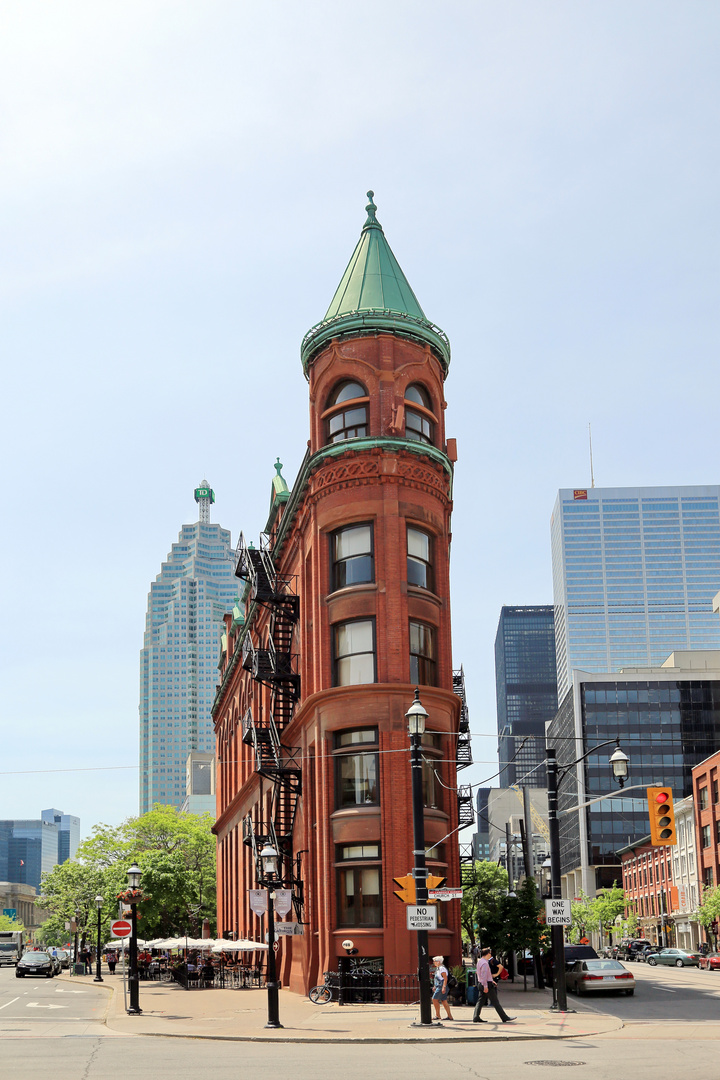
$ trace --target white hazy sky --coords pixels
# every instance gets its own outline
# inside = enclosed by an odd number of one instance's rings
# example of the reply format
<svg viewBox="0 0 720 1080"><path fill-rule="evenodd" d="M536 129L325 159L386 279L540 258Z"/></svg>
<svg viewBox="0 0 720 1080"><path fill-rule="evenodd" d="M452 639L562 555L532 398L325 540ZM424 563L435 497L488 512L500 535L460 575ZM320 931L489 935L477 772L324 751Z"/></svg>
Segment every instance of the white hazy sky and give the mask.
<svg viewBox="0 0 720 1080"><path fill-rule="evenodd" d="M472 0L367 0L363 5L213 0L5 0L0 9L0 332L3 472L0 817L32 817L50 804L81 816L83 830L137 812L138 662L148 587L183 523L197 519L192 489L206 475L218 494L214 520L255 537L265 523L275 456L292 485L308 436L307 394L299 358L300 338L325 312L364 222L365 191L374 188L378 218L425 312L449 334L454 352L447 387L447 435L458 439L452 563L455 664L464 663L477 765L463 776L476 783L495 771L494 638L501 604L551 603L549 519L557 488L589 484L587 425L592 422L598 485L717 483L719 6L706 0Z"/></svg>

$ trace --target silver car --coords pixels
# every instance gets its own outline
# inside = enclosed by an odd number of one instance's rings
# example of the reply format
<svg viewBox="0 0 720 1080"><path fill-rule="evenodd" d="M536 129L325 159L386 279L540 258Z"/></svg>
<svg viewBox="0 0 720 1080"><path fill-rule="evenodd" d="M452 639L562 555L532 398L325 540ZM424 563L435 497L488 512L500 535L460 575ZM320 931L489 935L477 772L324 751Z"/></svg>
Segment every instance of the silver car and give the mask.
<svg viewBox="0 0 720 1080"><path fill-rule="evenodd" d="M635 982L633 974L626 969L624 965L617 960L611 959L588 959L576 961L572 968L566 972L566 983L568 991L573 991L579 994L583 994L598 991L609 991L626 994L630 996L634 994Z"/></svg>

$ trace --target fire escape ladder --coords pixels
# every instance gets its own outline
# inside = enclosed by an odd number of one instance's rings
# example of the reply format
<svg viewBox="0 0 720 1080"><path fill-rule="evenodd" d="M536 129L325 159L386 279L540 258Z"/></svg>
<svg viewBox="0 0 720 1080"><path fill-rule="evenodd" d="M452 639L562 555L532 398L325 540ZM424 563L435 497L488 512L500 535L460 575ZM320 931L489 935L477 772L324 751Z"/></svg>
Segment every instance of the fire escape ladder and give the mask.
<svg viewBox="0 0 720 1080"><path fill-rule="evenodd" d="M472 764L471 738L469 727L469 712L466 699L464 671L462 667L458 670L453 671L453 691L460 699L461 704L458 739L456 753L456 767L458 771L468 767Z"/></svg>
<svg viewBox="0 0 720 1080"><path fill-rule="evenodd" d="M473 825L475 820L474 813L472 789L471 785L460 785L457 790L458 808L458 821L460 829Z"/></svg>
<svg viewBox="0 0 720 1080"><path fill-rule="evenodd" d="M475 861L473 855L473 850L472 843L468 844L459 844L460 860L460 868L461 886L464 888L470 888L477 884L475 870Z"/></svg>
<svg viewBox="0 0 720 1080"><path fill-rule="evenodd" d="M301 859L293 851L293 832L302 785L301 747L289 747L282 742L282 733L290 724L300 693L300 679L297 673L297 657L293 650L293 633L299 617L299 599L293 590L295 582L294 576L280 574L276 571L267 537L262 536L259 550L247 545L242 537L238 547L237 574L250 582L250 597L268 611L270 618L266 645L254 642L250 631L245 634L242 659L244 668L252 673L254 680L271 689L271 711L267 721L257 722L249 711L243 721L243 740L253 747L256 772L273 783L269 823L254 827L248 817L246 842L254 845L253 850L257 863L257 851L267 842L272 843L281 858L284 885L293 889L293 900L298 917L302 915L303 885L300 875Z"/></svg>

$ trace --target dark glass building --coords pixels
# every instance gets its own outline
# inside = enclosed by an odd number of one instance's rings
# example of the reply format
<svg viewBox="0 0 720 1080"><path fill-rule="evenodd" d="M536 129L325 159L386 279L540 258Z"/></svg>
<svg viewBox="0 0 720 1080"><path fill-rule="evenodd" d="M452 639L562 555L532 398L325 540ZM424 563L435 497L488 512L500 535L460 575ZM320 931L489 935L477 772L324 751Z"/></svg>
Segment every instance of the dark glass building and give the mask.
<svg viewBox="0 0 720 1080"><path fill-rule="evenodd" d="M620 745L629 758L629 777L623 793L613 778L609 760L614 746L605 747L568 772L560 785L559 808L560 813L561 871L565 879L564 896L578 896L581 889L590 894L621 879L620 861L615 851L649 834L647 797L643 788L627 791L629 785L670 785L676 802L692 793L692 767L720 747L720 670L664 667L636 674L590 674L575 670L572 685L548 731L548 746L555 747L559 764L574 760L594 745L620 737ZM617 795L576 812L562 812L610 791Z"/></svg>
<svg viewBox="0 0 720 1080"><path fill-rule="evenodd" d="M526 778L531 787L542 787L546 784L545 755L545 724L555 716L557 709L557 686L555 648L554 610L551 605L539 606L502 607L495 644L496 691L500 772L499 787L508 787Z"/></svg>

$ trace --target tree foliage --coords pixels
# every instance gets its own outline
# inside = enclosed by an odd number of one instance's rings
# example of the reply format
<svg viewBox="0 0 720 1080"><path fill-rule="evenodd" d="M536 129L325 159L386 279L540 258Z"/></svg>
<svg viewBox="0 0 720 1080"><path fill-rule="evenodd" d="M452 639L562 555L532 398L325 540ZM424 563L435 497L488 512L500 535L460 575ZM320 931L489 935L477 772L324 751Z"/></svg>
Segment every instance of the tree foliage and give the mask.
<svg viewBox="0 0 720 1080"><path fill-rule="evenodd" d="M472 946L479 940L484 943L493 940L501 925L500 900L507 893L508 879L507 871L493 862L483 861L475 861L475 885L464 888L461 906L461 919L463 934Z"/></svg>
<svg viewBox="0 0 720 1080"><path fill-rule="evenodd" d="M8 915L0 914L0 931L17 931L22 932L25 928L22 922Z"/></svg>
<svg viewBox="0 0 720 1080"><path fill-rule="evenodd" d="M720 919L720 886L715 886L704 890L702 898L697 910L697 921L706 928L712 925L716 919Z"/></svg>
<svg viewBox="0 0 720 1080"><path fill-rule="evenodd" d="M211 933L215 933L216 901L215 839L211 831L212 819L209 815L183 814L174 808L157 804L148 814L128 819L117 827L99 824L79 846L75 857L56 867L42 878L41 893L36 903L51 912L51 917L43 924L39 936L50 945L69 940L65 923L75 918L82 936L95 940L97 932L96 895L105 898L101 914L101 937L107 942L110 922L118 915L117 895L127 887L127 869L135 860L142 870L142 888L145 898L138 906L141 937L149 938L187 933L199 937L205 917L211 922Z"/></svg>

